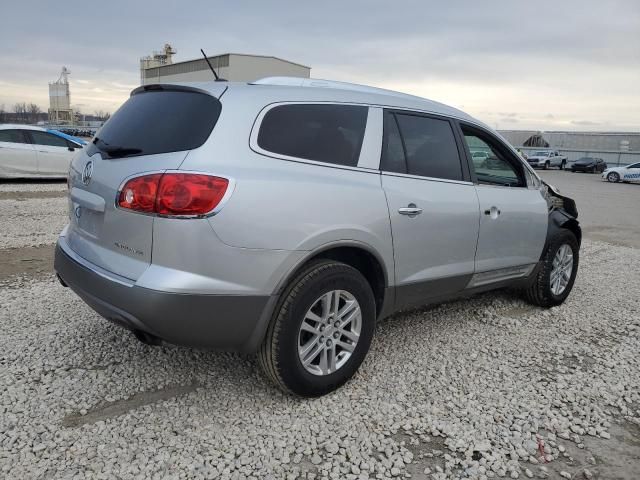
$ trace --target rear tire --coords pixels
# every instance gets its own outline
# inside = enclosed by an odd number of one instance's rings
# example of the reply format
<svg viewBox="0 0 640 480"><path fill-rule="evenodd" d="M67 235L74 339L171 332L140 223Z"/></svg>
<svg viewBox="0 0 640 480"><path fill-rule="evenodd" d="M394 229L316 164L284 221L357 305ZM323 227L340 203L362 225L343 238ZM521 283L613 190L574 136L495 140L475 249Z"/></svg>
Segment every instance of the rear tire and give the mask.
<svg viewBox="0 0 640 480"><path fill-rule="evenodd" d="M576 237L571 231L564 229L553 237L547 246L541 261L542 263L532 283L525 291L526 300L535 305L547 308L562 304L571 292L578 269L579 261L579 247ZM562 252L568 253L567 247L570 251L571 257L571 272L562 269L562 260L558 261L558 257L562 256ZM569 257L565 256L561 258L567 259Z"/></svg>
<svg viewBox="0 0 640 480"><path fill-rule="evenodd" d="M319 260L308 265L288 285L283 292L258 353L258 360L267 377L277 386L286 392L305 397L315 397L327 394L343 385L354 375L368 352L375 331L376 310L374 296L369 284L359 271L348 265L331 260ZM361 316L357 330L359 337L354 342L335 328L342 318L339 313L327 313L322 299L333 292L342 292L335 297L339 306L330 312L343 311L348 303L344 298L355 300L354 309L359 307ZM308 330L310 317L318 320L312 320L313 334ZM302 351L307 344L313 344L306 354ZM346 341L351 351L341 347ZM334 370L325 368L333 362ZM320 352L309 361L316 349Z"/></svg>
<svg viewBox="0 0 640 480"><path fill-rule="evenodd" d="M549 164L550 165L548 161L546 162L545 163L543 169L546 170L550 169L549 168Z"/></svg>
<svg viewBox="0 0 640 480"><path fill-rule="evenodd" d="M564 170L565 168L566 162L564 161L562 161L559 168L560 170Z"/></svg>

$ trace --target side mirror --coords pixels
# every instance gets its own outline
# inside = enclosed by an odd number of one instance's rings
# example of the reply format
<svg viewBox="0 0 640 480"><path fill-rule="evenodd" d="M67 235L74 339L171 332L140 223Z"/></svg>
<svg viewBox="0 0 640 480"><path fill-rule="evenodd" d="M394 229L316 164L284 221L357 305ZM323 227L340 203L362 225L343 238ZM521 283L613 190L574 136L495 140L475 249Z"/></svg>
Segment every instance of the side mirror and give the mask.
<svg viewBox="0 0 640 480"><path fill-rule="evenodd" d="M71 146L70 147L69 145L68 150L72 152L75 151L75 148Z"/></svg>

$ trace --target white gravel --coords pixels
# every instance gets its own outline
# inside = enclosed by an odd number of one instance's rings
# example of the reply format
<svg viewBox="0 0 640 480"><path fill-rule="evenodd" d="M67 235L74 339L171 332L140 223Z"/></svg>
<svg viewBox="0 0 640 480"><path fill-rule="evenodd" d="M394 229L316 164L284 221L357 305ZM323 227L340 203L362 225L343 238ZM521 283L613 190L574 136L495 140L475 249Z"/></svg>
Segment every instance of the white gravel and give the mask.
<svg viewBox="0 0 640 480"><path fill-rule="evenodd" d="M617 440L619 428L640 432L640 275L640 250L585 241L576 288L565 305L546 311L531 307L510 293L493 293L395 317L380 324L370 355L354 380L335 393L317 400L301 400L283 395L266 382L252 358L173 347L148 348L100 318L70 292L51 280L42 281L17 280L0 290L0 478L316 478L355 479L378 478L563 478L606 478L609 462L620 460L622 449L608 459L593 452ZM633 479L639 463L626 470Z"/></svg>
<svg viewBox="0 0 640 480"><path fill-rule="evenodd" d="M68 200L64 197L56 197L52 198L38 198L16 199L6 198L0 199L0 248L35 246L55 243L60 232L68 220ZM0 184L0 187L6 187L8 184ZM40 183L34 186L42 186Z"/></svg>

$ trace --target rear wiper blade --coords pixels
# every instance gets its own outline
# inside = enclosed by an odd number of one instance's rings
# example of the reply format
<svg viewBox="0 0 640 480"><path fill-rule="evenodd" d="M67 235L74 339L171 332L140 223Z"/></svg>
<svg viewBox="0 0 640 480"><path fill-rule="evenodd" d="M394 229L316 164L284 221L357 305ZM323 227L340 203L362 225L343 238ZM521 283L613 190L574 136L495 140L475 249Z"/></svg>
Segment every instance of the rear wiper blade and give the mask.
<svg viewBox="0 0 640 480"><path fill-rule="evenodd" d="M106 146L100 147L100 150L106 153L110 156L123 156L141 153L143 149L132 147L112 146L108 146L104 145Z"/></svg>

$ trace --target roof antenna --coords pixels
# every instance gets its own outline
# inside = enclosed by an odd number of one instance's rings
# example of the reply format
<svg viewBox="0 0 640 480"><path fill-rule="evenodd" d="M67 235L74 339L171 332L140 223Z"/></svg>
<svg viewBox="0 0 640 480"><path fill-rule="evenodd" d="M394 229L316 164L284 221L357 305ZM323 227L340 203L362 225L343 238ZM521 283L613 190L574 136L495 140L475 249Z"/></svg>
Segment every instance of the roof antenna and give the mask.
<svg viewBox="0 0 640 480"><path fill-rule="evenodd" d="M205 60L213 74L215 78L215 81L226 81L226 79L219 78L219 77L214 69L211 64L203 49L200 49L201 52L204 57Z"/></svg>

